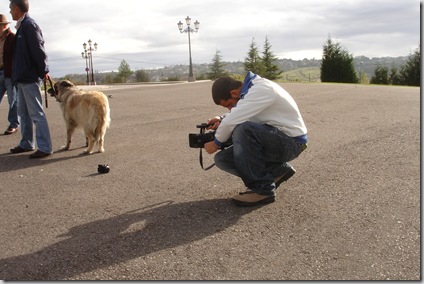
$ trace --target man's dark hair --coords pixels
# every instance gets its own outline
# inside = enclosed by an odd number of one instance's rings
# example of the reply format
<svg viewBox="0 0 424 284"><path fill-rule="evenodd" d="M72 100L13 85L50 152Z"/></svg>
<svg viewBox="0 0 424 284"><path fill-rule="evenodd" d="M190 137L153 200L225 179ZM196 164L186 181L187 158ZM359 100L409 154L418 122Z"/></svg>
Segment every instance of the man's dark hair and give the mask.
<svg viewBox="0 0 424 284"><path fill-rule="evenodd" d="M231 98L231 96L230 92L233 90L238 89L241 85L242 87L242 82L230 77L221 77L216 80L213 84L212 89L212 96L215 103L215 104L219 105L219 104L223 99L225 101Z"/></svg>
<svg viewBox="0 0 424 284"><path fill-rule="evenodd" d="M26 13L29 11L29 1L27 0L10 0L10 1L13 6L17 6L21 11L21 12Z"/></svg>

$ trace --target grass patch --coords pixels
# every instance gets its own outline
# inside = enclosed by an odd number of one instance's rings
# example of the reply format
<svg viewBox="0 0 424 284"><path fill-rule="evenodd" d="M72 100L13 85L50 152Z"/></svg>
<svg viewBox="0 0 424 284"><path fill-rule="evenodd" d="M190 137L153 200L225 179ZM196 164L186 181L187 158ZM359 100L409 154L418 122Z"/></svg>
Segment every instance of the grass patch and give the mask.
<svg viewBox="0 0 424 284"><path fill-rule="evenodd" d="M306 67L304 68L300 68L284 72L281 74L281 78L277 81L280 82L320 82L320 67Z"/></svg>

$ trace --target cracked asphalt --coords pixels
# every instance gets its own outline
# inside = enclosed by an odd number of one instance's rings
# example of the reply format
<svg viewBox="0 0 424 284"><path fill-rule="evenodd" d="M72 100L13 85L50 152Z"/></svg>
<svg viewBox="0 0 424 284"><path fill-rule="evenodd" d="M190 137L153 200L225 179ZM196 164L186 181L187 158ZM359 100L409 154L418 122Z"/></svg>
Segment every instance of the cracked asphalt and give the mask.
<svg viewBox="0 0 424 284"><path fill-rule="evenodd" d="M9 280L421 280L420 255L420 89L412 87L379 86L340 84L312 84L289 83L282 85L297 101L308 128L310 140L308 149L292 163L298 172L278 189L276 202L257 208L238 208L230 202L230 197L245 189L240 180L215 168L205 172L200 168L197 149L188 148L188 133L197 133L196 125L216 115L225 113L225 109L213 104L210 93L211 81L164 85L96 86L109 96L112 122L105 139L105 153L82 156L85 142L82 131L76 132L72 150L60 151L65 142L65 125L58 104L50 97L47 112L55 153L43 160L30 160L27 153L11 155L8 151L19 143L20 133L8 136L0 135L0 279ZM0 106L0 129L7 129L7 99ZM98 164L109 164L110 173L97 174ZM212 162L212 157L205 153L205 164Z"/></svg>

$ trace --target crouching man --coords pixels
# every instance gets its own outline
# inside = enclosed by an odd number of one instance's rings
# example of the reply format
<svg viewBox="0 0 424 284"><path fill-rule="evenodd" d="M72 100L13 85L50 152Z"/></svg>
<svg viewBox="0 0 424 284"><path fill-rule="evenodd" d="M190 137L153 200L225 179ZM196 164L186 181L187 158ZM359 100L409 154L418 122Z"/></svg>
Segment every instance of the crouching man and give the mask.
<svg viewBox="0 0 424 284"><path fill-rule="evenodd" d="M241 178L248 189L231 198L238 206L252 206L274 202L276 194L276 188L283 182L288 180L296 172L288 162L298 157L301 152L306 149L308 140L306 127L297 105L289 93L276 83L249 72L243 82L227 77L221 77L214 82L212 88L212 96L215 103L231 111L223 116L208 119L208 123L212 125L208 128L216 130L214 141L206 143L204 148L211 155L221 148L223 143L232 137L233 146L222 150L215 155L215 163L218 168Z"/></svg>

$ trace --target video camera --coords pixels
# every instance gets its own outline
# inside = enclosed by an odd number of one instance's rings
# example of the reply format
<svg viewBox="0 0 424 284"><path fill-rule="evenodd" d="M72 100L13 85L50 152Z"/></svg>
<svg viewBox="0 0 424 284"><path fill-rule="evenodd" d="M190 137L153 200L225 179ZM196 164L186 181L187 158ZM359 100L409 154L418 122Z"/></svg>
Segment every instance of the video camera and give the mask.
<svg viewBox="0 0 424 284"><path fill-rule="evenodd" d="M196 127L200 129L200 133L196 134L189 134L189 146L192 148L199 148L199 160L201 168L206 171L210 169L215 165L214 163L209 166L205 168L203 165L203 161L202 148L204 148L204 144L215 140L215 131L212 131L205 133L205 131L208 127L213 125L214 124L203 123L196 126ZM229 147L232 145L232 139L230 138L229 140L225 142L221 148L222 149Z"/></svg>
<svg viewBox="0 0 424 284"><path fill-rule="evenodd" d="M189 146L192 148L204 148L204 144L215 140L215 131L205 132L206 129L213 124L202 123L196 126L196 127L200 129L200 133L198 134L189 134ZM232 145L232 140L231 138L223 144L222 148L224 148L228 147Z"/></svg>

